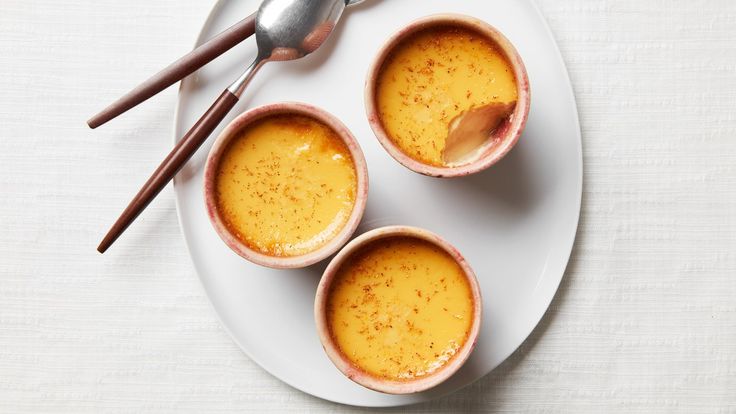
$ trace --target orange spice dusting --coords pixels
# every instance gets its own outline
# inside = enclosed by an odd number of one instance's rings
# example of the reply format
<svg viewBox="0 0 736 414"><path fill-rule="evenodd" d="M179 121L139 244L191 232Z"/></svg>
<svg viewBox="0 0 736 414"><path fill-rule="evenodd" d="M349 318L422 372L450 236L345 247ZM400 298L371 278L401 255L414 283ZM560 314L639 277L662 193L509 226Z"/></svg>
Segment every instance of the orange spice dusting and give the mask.
<svg viewBox="0 0 736 414"><path fill-rule="evenodd" d="M315 250L327 243L338 234L349 218L355 201L357 186L357 176L350 151L337 134L326 125L312 118L294 114L268 116L250 125L228 147L218 167L216 182L216 201L218 209L230 231L251 248L264 254L277 257L299 256Z"/></svg>
<svg viewBox="0 0 736 414"><path fill-rule="evenodd" d="M384 63L378 77L376 103L380 118L387 133L392 140L404 153L418 161L436 166L445 166L441 155L451 120L469 109L497 102L515 102L517 98L517 86L513 71L507 58L494 43L471 29L454 26L428 28L413 34L401 42Z"/></svg>
<svg viewBox="0 0 736 414"><path fill-rule="evenodd" d="M429 375L447 364L456 354L466 341L473 322L473 302L471 290L462 268L447 252L426 241L409 237L393 237L376 241L364 247L347 260L337 274L327 300L327 317L332 336L343 354L360 369L374 376L395 380L409 380Z"/></svg>

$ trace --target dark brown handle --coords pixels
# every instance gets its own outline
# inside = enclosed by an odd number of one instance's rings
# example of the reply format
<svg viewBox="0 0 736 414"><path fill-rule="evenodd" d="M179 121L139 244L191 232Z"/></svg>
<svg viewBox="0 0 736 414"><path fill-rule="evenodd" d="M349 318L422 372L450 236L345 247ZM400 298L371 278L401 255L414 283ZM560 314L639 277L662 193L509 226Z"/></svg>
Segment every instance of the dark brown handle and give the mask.
<svg viewBox="0 0 736 414"><path fill-rule="evenodd" d="M226 90L200 119L178 143L145 184L112 227L99 246L98 251L103 254L119 237L150 203L166 186L213 132L239 100L230 91Z"/></svg>
<svg viewBox="0 0 736 414"><path fill-rule="evenodd" d="M150 98L194 72L254 34L255 30L255 13L205 43L158 73L90 119L88 123L90 128L97 128Z"/></svg>

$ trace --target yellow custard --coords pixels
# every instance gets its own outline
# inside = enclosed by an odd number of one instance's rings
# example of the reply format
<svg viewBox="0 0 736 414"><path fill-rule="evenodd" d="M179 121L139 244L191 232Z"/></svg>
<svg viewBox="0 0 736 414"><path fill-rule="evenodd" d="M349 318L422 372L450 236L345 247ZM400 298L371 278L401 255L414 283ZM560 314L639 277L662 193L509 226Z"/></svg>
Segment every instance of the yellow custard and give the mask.
<svg viewBox="0 0 736 414"><path fill-rule="evenodd" d="M473 324L474 306L472 291L463 269L446 251L424 240L408 237L394 237L375 241L361 249L348 259L337 274L327 300L327 320L331 335L340 350L356 367L373 376L399 381L416 379L433 373L448 363L466 342Z"/></svg>
<svg viewBox="0 0 736 414"><path fill-rule="evenodd" d="M413 34L402 41L386 60L378 76L376 99L379 115L387 135L405 154L418 161L435 166L445 166L442 155L450 123L457 117L470 109L493 103L515 103L517 99L517 84L512 66L506 57L491 40L473 30L455 26L428 28Z"/></svg>
<svg viewBox="0 0 736 414"><path fill-rule="evenodd" d="M350 217L356 199L357 177L353 159L347 146L333 130L318 120L300 115L288 114L268 116L249 126L229 144L217 168L216 186L217 208L231 232L252 249L270 256L289 257L304 255L325 245L340 232Z"/></svg>

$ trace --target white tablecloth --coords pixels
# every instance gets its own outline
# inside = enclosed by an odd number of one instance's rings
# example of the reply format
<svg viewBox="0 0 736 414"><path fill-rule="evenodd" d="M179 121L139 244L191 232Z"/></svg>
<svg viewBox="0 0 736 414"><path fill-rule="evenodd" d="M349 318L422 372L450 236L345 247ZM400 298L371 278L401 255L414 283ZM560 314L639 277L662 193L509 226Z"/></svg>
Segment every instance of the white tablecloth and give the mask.
<svg viewBox="0 0 736 414"><path fill-rule="evenodd" d="M85 119L124 91L189 49L214 1L148 0L0 0L0 413L51 412L86 413L193 412L337 412L349 409L321 401L283 385L244 356L219 325L192 268L178 227L171 188L165 192L106 256L95 254L96 244L136 187L170 148L176 90L172 89L95 133L86 128ZM732 0L540 0L569 68L578 100L584 137L585 175L584 205L576 247L562 286L544 320L522 347L494 373L470 387L444 399L413 408L415 412L736 412L736 3Z"/></svg>

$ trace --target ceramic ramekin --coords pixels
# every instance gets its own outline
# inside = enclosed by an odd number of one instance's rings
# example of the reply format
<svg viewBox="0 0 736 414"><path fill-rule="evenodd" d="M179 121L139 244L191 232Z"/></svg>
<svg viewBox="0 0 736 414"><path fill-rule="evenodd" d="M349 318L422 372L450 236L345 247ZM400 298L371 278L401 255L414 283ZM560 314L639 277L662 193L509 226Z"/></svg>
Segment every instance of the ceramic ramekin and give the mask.
<svg viewBox="0 0 736 414"><path fill-rule="evenodd" d="M425 17L411 23L392 36L379 52L368 73L365 88L365 103L369 123L380 143L393 158L412 171L428 176L449 178L465 176L485 170L499 161L516 145L525 127L529 112L531 99L529 81L525 66L518 52L506 37L488 23L469 16L454 14L440 14ZM488 38L503 52L513 68L517 83L518 95L516 108L510 119L497 134L500 139L500 143L489 148L475 160L467 164L449 167L440 167L423 163L414 159L406 154L394 143L385 130L376 104L377 82L386 60L397 46L405 39L415 33L429 28L441 26L457 26L470 29Z"/></svg>
<svg viewBox="0 0 736 414"><path fill-rule="evenodd" d="M438 235L419 228L403 226L392 226L369 231L350 242L331 262L325 271L317 289L314 311L317 331L325 352L338 369L351 380L369 389L390 394L408 394L420 392L436 386L448 379L462 367L472 353L477 341L481 324L482 302L480 288L474 272L458 250ZM327 319L326 307L329 293L334 279L342 265L356 252L366 245L378 240L400 236L416 238L427 241L439 247L451 255L463 269L471 288L474 305L473 314L473 323L466 342L454 357L442 368L429 375L415 380L395 381L377 377L369 374L353 364L340 350L333 338Z"/></svg>
<svg viewBox="0 0 736 414"><path fill-rule="evenodd" d="M358 142L345 125L332 115L321 109L302 103L278 103L255 108L244 113L232 121L219 136L210 152L205 166L204 187L205 204L210 220L221 239L236 253L255 264L277 269L290 269L306 267L326 259L337 251L349 241L360 222L365 210L368 192L368 174L366 161ZM316 119L331 128L344 142L351 153L355 168L357 180L356 198L351 215L341 231L330 241L319 249L300 256L288 257L278 257L270 256L254 250L238 239L228 228L218 210L216 199L216 178L218 165L230 142L239 136L240 132L254 122L265 117L280 114L298 114Z"/></svg>

